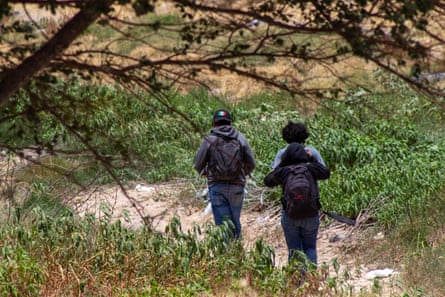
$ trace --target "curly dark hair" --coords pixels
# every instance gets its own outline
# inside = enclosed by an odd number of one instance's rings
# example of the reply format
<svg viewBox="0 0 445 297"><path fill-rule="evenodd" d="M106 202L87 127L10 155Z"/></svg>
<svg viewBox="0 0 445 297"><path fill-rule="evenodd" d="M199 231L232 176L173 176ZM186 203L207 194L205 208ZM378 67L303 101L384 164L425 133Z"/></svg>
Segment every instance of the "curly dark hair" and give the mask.
<svg viewBox="0 0 445 297"><path fill-rule="evenodd" d="M284 140L288 143L289 143L298 142L296 143L304 144L305 141L310 135L306 126L302 123L297 123L289 120L288 124L282 128L282 136Z"/></svg>

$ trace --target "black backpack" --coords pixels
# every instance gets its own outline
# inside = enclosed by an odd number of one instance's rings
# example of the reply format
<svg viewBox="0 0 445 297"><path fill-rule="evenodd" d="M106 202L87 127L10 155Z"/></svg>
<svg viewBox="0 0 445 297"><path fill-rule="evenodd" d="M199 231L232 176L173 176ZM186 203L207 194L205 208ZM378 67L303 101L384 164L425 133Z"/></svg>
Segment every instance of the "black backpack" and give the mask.
<svg viewBox="0 0 445 297"><path fill-rule="evenodd" d="M210 155L209 166L208 166L212 176L215 180L222 181L229 181L235 179L244 172L243 152L243 148L239 140L234 138L229 138L217 136L215 141L211 142L211 147L212 149Z"/></svg>
<svg viewBox="0 0 445 297"><path fill-rule="evenodd" d="M306 217L314 212L314 210L318 210L316 189L314 189L314 180L311 174L308 170L306 166L302 164L292 165L288 166L289 170L289 173L283 184L283 208L288 216L293 219L301 219Z"/></svg>

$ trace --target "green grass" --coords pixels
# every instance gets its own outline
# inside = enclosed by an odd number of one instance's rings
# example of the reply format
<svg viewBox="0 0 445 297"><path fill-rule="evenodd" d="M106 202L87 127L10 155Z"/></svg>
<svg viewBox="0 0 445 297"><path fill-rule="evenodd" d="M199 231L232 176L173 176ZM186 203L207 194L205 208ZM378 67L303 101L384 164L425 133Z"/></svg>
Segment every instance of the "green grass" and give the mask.
<svg viewBox="0 0 445 297"><path fill-rule="evenodd" d="M325 296L334 292L343 292L341 281L327 280L327 266L323 266L318 273L312 272L307 275L307 285L298 289L293 284L299 280L299 271L288 266L282 269L273 269L273 249L258 239L251 251L244 251L241 245L237 242L226 244L224 239L230 231L228 225L217 228L210 226L187 233L180 231L180 221L172 220L163 234L146 230L132 231L122 227L120 223L110 223L106 217L99 222L91 216L80 220L72 216L51 217L39 210L39 215L32 228L6 224L0 226L0 238L3 244L0 276L4 277L0 286L0 290L6 295L17 296L50 295L67 296L75 294L101 296L119 296L123 293L132 296L197 296L201 295L212 296L268 296L277 294L299 296Z"/></svg>

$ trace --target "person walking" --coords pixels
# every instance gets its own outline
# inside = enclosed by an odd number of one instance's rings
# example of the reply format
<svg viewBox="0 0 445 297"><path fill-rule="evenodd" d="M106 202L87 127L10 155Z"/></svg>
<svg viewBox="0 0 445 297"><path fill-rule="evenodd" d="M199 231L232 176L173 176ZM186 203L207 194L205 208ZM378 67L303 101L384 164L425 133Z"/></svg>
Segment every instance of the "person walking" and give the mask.
<svg viewBox="0 0 445 297"><path fill-rule="evenodd" d="M311 195L315 195L316 202L305 208L303 212L298 215L298 218L291 218L286 211L286 205L284 202L284 189L283 192L281 218L281 223L288 249L288 260L290 264L298 255L298 251L303 252L310 261L316 266L317 262L316 244L320 222L319 211L321 207L319 191L317 180L329 179L330 174L330 170L323 164L308 154L305 147L296 142L290 143L280 156L280 164L264 178L264 184L269 187L274 187L279 185L284 186L290 174L290 165L304 164L312 176L310 183ZM305 274L306 268L302 268L302 273Z"/></svg>
<svg viewBox="0 0 445 297"><path fill-rule="evenodd" d="M314 264L317 264L316 245L316 237L318 236L319 220L319 211L321 208L321 204L319 198L318 198L317 211L308 213L311 217L306 219L305 222L294 222L284 214L282 217L282 227L287 241L290 241L290 250L294 247L297 247L297 250L305 251L305 253ZM295 152L297 146L294 143L302 145L306 153L308 160L306 161L304 155L300 156L302 160L298 160L298 153L294 162L299 163L310 161L318 163L325 167L326 167L324 160L318 150L312 146L304 146L306 141L310 134L305 124L289 120L287 124L282 129L282 138L289 144L284 148L279 150L276 155L271 167L275 169L279 167L283 167L292 163L292 152ZM297 234L304 232L302 228L296 227L296 230L292 231L292 225L297 226L302 226L306 232L306 236L300 235L300 237L306 239L306 244L292 242L293 235L292 237L293 231ZM318 183L316 178L315 180L315 185L318 197L319 195ZM291 250L289 254L289 260L295 258ZM325 170L321 170L321 175L325 174L328 172L322 172ZM322 176L317 179L322 179ZM285 158L284 162L281 161Z"/></svg>
<svg viewBox="0 0 445 297"><path fill-rule="evenodd" d="M204 137L196 154L194 160L194 168L199 173L207 177L208 191L214 219L216 225L222 225L225 220L229 220L233 225L233 237L239 239L241 235L241 227L240 216L244 198L246 181L256 166L256 163L253 152L248 141L236 128L231 125L232 119L228 110L220 109L214 113L211 132Z"/></svg>

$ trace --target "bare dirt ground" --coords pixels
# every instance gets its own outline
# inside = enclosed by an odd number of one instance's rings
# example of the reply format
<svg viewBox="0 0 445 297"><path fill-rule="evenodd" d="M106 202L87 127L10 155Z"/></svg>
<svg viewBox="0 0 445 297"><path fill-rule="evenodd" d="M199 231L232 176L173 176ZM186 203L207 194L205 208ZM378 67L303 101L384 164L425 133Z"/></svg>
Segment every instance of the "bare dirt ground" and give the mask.
<svg viewBox="0 0 445 297"><path fill-rule="evenodd" d="M137 228L143 225L143 217L149 220L153 228L158 231L163 232L174 216L180 219L183 231L187 231L196 224L202 226L214 221L210 210L206 209L208 202L200 196L206 185L195 185L189 181L179 181L173 183L149 185L134 185L125 190L128 197L117 187L110 187L93 190L89 194L79 198L76 208L79 214L94 213L99 217L104 215L102 206L106 203L114 219L119 219L130 228ZM390 274L390 276L382 276L378 277L378 283L381 288L375 296L395 296L397 289L395 285L399 276L398 272L391 273L388 267L382 267L362 263L360 257L347 251L355 250L351 246L360 245L360 237L363 232L358 226L350 226L324 219L320 229L318 243L318 255L319 263L325 263L329 265L329 269L334 274L333 263L335 259L340 266L341 274L337 277L341 277L346 270L351 275L343 281L353 287L354 292L358 294L363 291L372 292L376 285L376 281L368 277L370 273ZM250 185L250 192L246 195L246 199L241 217L243 230L243 241L246 248L251 248L257 239L262 238L266 244L273 246L276 254L276 266L279 267L287 264L287 250L280 224L280 210L278 206L273 206L262 198L264 192L258 192L258 188L254 189L254 185ZM371 240L379 241L378 237Z"/></svg>

